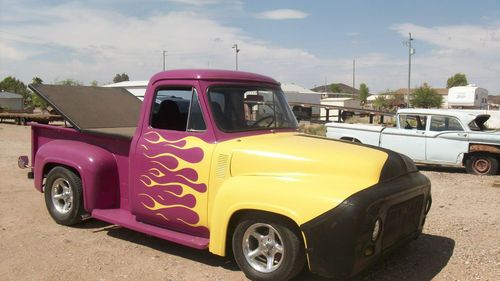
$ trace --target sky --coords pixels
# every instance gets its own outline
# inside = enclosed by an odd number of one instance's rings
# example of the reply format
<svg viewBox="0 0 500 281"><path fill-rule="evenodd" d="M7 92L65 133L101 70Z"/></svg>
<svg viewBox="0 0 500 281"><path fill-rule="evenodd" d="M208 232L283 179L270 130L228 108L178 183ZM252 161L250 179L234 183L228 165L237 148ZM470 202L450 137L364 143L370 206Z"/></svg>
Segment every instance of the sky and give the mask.
<svg viewBox="0 0 500 281"><path fill-rule="evenodd" d="M398 0L306 1L256 0L252 1L230 0L107 0L71 1L49 0L0 0L0 80L11 75L27 83L37 75L47 84L70 78L88 84L95 80L102 84L110 83L116 73L127 73L131 80L146 80L163 69L162 51L167 51L165 61L167 69L194 68L235 69L235 51L232 47L237 43L240 50L238 56L239 70L259 73L270 76L282 83L293 83L309 88L327 83L344 83L352 86L353 59L356 61L355 84L366 83L372 93L408 87L408 48L404 43L411 31L415 53L412 57L411 87L427 83L436 88L446 87L446 79L456 73L465 73L469 82L488 89L491 94L500 94L500 0L471 1L453 0L415 1Z"/></svg>

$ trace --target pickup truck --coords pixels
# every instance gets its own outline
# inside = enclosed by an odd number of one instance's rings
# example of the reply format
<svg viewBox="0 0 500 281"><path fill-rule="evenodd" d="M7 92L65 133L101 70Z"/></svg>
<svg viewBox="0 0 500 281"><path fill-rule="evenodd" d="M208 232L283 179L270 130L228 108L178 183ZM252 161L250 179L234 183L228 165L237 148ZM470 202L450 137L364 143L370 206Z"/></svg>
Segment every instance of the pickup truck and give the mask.
<svg viewBox="0 0 500 281"><path fill-rule="evenodd" d="M401 109L396 113L396 127L375 126L358 124L332 123L327 124L327 137L331 138L351 141L376 146L387 148L406 155L418 163L452 166L465 166L467 173L482 175L495 175L499 173L500 150L500 132L496 130L490 130L485 125L491 115L465 110L415 109Z"/></svg>
<svg viewBox="0 0 500 281"><path fill-rule="evenodd" d="M347 142L298 134L296 121L285 99L279 83L269 77L245 72L217 70L174 70L158 73L150 79L143 103L123 89L79 86L31 85L32 89L54 107L71 125L67 127L32 124L31 164L27 156L19 157L20 167L30 167L36 190L43 192L48 211L57 224L73 225L88 217L97 219L197 249L205 249L219 256L233 255L240 268L252 280L288 280L302 271L306 264L313 273L328 277L346 278L355 275L397 247L419 236L431 205L430 181L419 172L411 159L395 152Z"/></svg>

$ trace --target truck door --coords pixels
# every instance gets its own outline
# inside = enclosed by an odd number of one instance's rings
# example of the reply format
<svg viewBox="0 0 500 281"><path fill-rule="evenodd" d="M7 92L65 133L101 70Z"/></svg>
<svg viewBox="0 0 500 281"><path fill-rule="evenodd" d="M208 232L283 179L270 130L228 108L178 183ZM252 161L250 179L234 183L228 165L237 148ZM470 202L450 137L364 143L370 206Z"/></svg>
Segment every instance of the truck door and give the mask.
<svg viewBox="0 0 500 281"><path fill-rule="evenodd" d="M427 122L427 116L423 115L401 114L398 117L398 128L387 128L383 130L381 134L380 145L382 147L387 148L406 155L416 161L425 161L426 157L426 140L425 138Z"/></svg>
<svg viewBox="0 0 500 281"><path fill-rule="evenodd" d="M164 86L156 86L154 92L148 93L144 102L149 104L150 108L142 107L146 112L144 117L142 133L137 142L134 158L131 165L133 173L133 188L130 194L131 209L137 220L174 230L204 237L208 237L207 220L207 192L211 158L215 144L212 131L208 130L207 125L206 111L196 86L198 82L184 82L171 85L176 81L170 81Z"/></svg>
<svg viewBox="0 0 500 281"><path fill-rule="evenodd" d="M461 164L462 158L464 153L468 152L469 143L468 142L468 135L465 131L462 125L457 118L448 116L432 116L429 130L426 136L426 152L427 162L434 162L446 164Z"/></svg>

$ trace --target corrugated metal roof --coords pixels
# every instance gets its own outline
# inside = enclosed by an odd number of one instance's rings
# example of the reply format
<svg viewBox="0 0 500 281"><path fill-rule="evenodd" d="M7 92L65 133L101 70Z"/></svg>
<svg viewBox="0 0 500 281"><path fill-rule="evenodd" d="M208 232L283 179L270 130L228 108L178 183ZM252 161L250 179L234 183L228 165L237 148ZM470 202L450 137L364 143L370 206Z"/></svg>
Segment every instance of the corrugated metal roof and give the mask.
<svg viewBox="0 0 500 281"><path fill-rule="evenodd" d="M22 99L23 97L23 96L18 94L2 91L0 93L0 98L7 98L18 99Z"/></svg>

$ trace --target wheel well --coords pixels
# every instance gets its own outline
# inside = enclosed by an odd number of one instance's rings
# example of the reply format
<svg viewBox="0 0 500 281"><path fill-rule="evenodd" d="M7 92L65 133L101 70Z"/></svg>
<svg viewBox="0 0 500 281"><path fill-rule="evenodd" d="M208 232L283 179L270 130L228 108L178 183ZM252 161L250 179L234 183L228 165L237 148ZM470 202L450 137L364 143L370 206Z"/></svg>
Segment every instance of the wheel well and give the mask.
<svg viewBox="0 0 500 281"><path fill-rule="evenodd" d="M77 175L81 180L81 176L79 172L74 168L70 166L58 163L46 163L43 169L42 184L42 192L44 192L45 186L45 181L50 171L56 167L62 167L67 169L71 171Z"/></svg>
<svg viewBox="0 0 500 281"><path fill-rule="evenodd" d="M232 237L237 224L241 219L243 217L250 214L255 215L260 215L271 216L279 219L283 221L292 228L290 229L295 232L301 240L303 244L304 243L302 234L298 225L293 220L288 217L278 214L270 212L265 211L248 209L243 209L245 210L240 210L236 212L231 216L226 233L225 254L227 257L232 256Z"/></svg>
<svg viewBox="0 0 500 281"><path fill-rule="evenodd" d="M463 158L462 163L465 167L466 163L466 161L471 157L475 155L484 155L491 156L499 160L500 162L500 154L496 153L494 153L487 151L475 151L473 152L465 153Z"/></svg>

